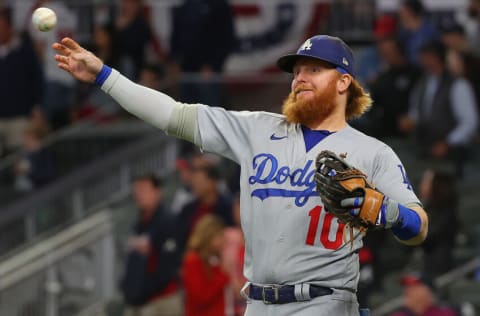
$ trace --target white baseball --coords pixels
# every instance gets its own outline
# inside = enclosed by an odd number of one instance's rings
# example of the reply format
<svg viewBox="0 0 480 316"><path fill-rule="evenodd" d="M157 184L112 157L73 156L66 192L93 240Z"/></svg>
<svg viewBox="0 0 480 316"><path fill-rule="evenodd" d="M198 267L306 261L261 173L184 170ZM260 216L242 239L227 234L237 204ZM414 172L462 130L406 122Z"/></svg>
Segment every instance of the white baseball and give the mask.
<svg viewBox="0 0 480 316"><path fill-rule="evenodd" d="M55 12L52 10L48 8L44 7L41 7L36 9L33 13L32 18L32 22L36 29L40 31L45 32L49 31L54 28L57 22L57 18Z"/></svg>

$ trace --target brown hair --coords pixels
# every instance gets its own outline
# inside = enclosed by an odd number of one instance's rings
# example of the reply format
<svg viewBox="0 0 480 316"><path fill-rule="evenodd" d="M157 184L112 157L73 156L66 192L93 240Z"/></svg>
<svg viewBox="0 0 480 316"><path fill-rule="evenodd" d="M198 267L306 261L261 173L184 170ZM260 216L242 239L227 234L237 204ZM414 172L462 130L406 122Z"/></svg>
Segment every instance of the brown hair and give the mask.
<svg viewBox="0 0 480 316"><path fill-rule="evenodd" d="M373 102L371 98L370 94L365 91L358 81L352 78L352 81L348 89L348 95L347 100L346 111L345 115L347 120L351 120L362 116L365 112L369 110Z"/></svg>
<svg viewBox="0 0 480 316"><path fill-rule="evenodd" d="M191 236L188 241L187 250L189 251L193 251L199 254L201 258L206 262L212 254L210 248L210 244L213 238L218 234L222 232L225 226L222 220L216 216L211 214L209 214L202 217L196 224L193 229Z"/></svg>

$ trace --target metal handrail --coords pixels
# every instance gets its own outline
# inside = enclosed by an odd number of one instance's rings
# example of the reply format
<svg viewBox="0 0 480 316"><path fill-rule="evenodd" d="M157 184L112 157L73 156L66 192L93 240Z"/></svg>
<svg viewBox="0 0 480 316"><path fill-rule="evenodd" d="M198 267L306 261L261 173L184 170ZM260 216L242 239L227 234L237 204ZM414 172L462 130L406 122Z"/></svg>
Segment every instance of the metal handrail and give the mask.
<svg viewBox="0 0 480 316"><path fill-rule="evenodd" d="M69 304L65 297L69 294L81 294L77 298L79 307L93 300L106 302L113 298L115 293L115 278L113 266L115 261L115 250L113 236L113 219L109 210L103 210L63 230L51 237L0 263L0 301L3 300L9 304L0 304L0 314L5 315L43 315L54 316L62 314L62 309ZM88 269L84 270L84 283L74 287L69 284L67 274L62 270L68 268L74 258L88 259L85 263ZM75 273L80 273L75 266ZM31 288L38 289L32 293ZM31 306L35 309L32 313Z"/></svg>
<svg viewBox="0 0 480 316"><path fill-rule="evenodd" d="M480 255L472 259L466 263L434 279L434 283L436 288L440 289L455 281L480 267ZM372 316L381 316L386 315L401 307L404 299L400 296L385 302L378 307L372 310Z"/></svg>
<svg viewBox="0 0 480 316"><path fill-rule="evenodd" d="M163 143L162 138L157 135L141 141L135 144L108 154L106 158L79 169L49 186L34 192L27 197L19 201L16 201L2 209L0 219L0 227L4 224L23 217L38 208L38 206L44 204L56 196L60 196L74 189L80 183L101 173L109 167L118 166L122 164L124 160L130 159L134 157L140 152L147 148L151 148L153 144L159 144ZM124 157L120 161L118 157Z"/></svg>
<svg viewBox="0 0 480 316"><path fill-rule="evenodd" d="M463 276L471 272L480 267L480 256L478 256L469 261L461 266L454 269L442 275L435 279L435 284L438 288L442 288L458 279L458 278Z"/></svg>
<svg viewBox="0 0 480 316"><path fill-rule="evenodd" d="M157 131L153 134L130 145L125 148L114 150L100 160L99 159L77 170L46 187L38 190L21 200L11 203L0 211L0 227L7 228L13 223L23 223L22 231L24 238L20 241L20 245L7 245L0 255L8 254L34 241L37 242L39 233L44 233L60 228L58 223L39 230L36 225L36 218L46 210L59 209L64 213L68 214L59 225L66 226L75 222L101 207L105 207L109 203L127 197L130 193L130 187L132 178L142 173L148 172L169 173L174 170L178 143L175 139ZM6 232L3 237L7 237Z"/></svg>
<svg viewBox="0 0 480 316"><path fill-rule="evenodd" d="M75 251L84 247L90 243L99 239L99 237L111 232L113 228L110 213L105 211L97 213L77 224L34 246L18 255L8 259L0 263L0 291L4 290L33 274L58 261Z"/></svg>
<svg viewBox="0 0 480 316"><path fill-rule="evenodd" d="M92 122L86 121L72 125L46 137L42 143L39 149L43 149L60 140L65 138L72 134L76 133L80 129L85 129L92 125ZM4 170L9 168L18 161L19 157L20 159L24 153L24 151L20 149L15 151L0 159L0 172L3 172Z"/></svg>
<svg viewBox="0 0 480 316"><path fill-rule="evenodd" d="M121 134L144 133L149 130L154 129L147 124L146 124L137 120L133 120L128 122L123 121L119 124L111 124L107 126L100 126L91 121L82 121L60 130L46 137L43 141L39 149L45 149L61 141L70 139L73 137L93 137L106 134ZM0 159L0 173L11 167L24 155L24 150L19 149Z"/></svg>

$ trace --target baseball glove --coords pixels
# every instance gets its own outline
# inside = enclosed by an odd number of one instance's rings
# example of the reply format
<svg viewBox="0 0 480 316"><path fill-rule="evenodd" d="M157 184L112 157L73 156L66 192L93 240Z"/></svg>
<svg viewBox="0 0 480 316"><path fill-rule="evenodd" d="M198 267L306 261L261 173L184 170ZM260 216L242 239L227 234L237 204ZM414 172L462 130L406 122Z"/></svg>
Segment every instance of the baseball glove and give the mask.
<svg viewBox="0 0 480 316"><path fill-rule="evenodd" d="M349 224L352 227L365 229L378 228L379 224L384 197L382 193L376 190L373 185L368 182L365 174L359 170L350 165L344 160L331 151L323 151L316 157L316 167L315 178L317 190L327 211L337 216L340 222Z"/></svg>

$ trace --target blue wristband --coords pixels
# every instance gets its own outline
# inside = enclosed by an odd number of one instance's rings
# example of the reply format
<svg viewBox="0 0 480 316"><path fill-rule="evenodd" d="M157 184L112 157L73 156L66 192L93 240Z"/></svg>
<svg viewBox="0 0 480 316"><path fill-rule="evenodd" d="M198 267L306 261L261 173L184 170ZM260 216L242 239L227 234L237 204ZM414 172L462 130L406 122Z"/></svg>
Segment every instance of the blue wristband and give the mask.
<svg viewBox="0 0 480 316"><path fill-rule="evenodd" d="M409 208L402 205L398 204L399 213L398 218L398 223L391 228L393 234L401 240L408 240L418 235L421 229L421 220L419 215L414 211Z"/></svg>
<svg viewBox="0 0 480 316"><path fill-rule="evenodd" d="M111 73L112 72L112 68L109 67L104 64L101 70L98 74L96 78L94 83L99 86L102 86L103 84L107 79Z"/></svg>

